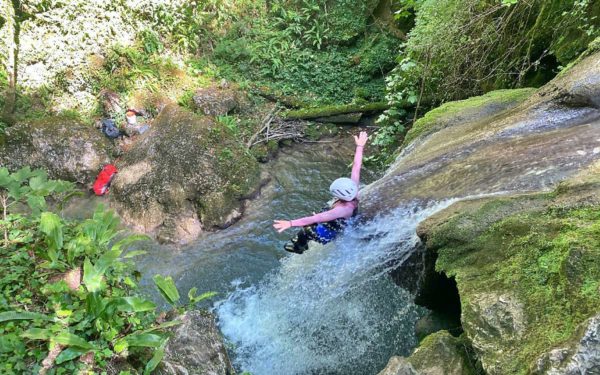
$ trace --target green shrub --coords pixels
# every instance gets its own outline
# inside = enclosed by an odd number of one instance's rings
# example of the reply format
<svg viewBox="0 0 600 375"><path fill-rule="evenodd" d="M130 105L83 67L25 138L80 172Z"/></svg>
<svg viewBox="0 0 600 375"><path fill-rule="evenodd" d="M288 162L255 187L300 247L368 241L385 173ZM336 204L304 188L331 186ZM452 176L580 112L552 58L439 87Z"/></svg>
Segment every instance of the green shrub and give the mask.
<svg viewBox="0 0 600 375"><path fill-rule="evenodd" d="M146 238L142 236L122 236L118 230L119 220L100 205L91 218L81 222L65 220L55 213L46 211L46 198L50 196L59 199L71 193L73 188L71 183L49 180L44 172L27 168L11 173L5 168L0 168L0 201L3 205L2 238L3 243L0 249L0 371L4 374L37 373L44 368L53 368L51 373L62 374L83 371L101 371L112 363L127 360L145 374L149 374L161 360L168 337L164 330L179 323L178 321L157 322L156 305L140 296L130 259L144 252L126 251L133 242ZM213 296L209 293L196 298L195 291L191 291L190 303ZM29 213L23 214L23 208L14 209L23 203L29 208ZM43 360L51 357L51 353L58 354L46 364ZM88 359L87 364L79 360L84 356Z"/></svg>
<svg viewBox="0 0 600 375"><path fill-rule="evenodd" d="M577 57L600 32L600 4L590 0L489 1L479 0L424 0L418 8L415 27L410 33L405 54L419 64L427 81L427 92L443 100L459 99L496 89L524 86L529 75L539 69L556 69L559 64L565 64Z"/></svg>
<svg viewBox="0 0 600 375"><path fill-rule="evenodd" d="M399 50L399 41L389 31L382 29L375 30L367 28L371 14L376 2L372 1L350 2L343 0L328 2L317 0L301 0L289 1L279 0L271 2L271 6L256 17L236 20L225 36L217 39L212 58L223 76L238 81L251 78L255 84L268 87L287 96L298 96L301 101L316 104L348 103L356 100L379 101L384 98L384 75L394 67L395 57Z"/></svg>

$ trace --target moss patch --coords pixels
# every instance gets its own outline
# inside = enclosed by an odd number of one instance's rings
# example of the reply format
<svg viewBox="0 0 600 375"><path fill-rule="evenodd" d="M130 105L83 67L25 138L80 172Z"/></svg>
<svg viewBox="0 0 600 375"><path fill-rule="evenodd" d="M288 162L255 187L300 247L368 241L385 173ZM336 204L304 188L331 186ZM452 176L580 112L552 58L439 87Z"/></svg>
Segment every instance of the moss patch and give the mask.
<svg viewBox="0 0 600 375"><path fill-rule="evenodd" d="M429 373L433 369L438 371L434 373L441 373L451 375L455 374L468 375L479 373L477 363L471 358L472 354L469 349L470 345L467 338L463 334L459 337L454 337L447 331L439 331L424 338L413 354L408 358L408 362L412 364L414 368L425 373Z"/></svg>
<svg viewBox="0 0 600 375"><path fill-rule="evenodd" d="M458 101L448 102L430 111L417 121L408 132L403 142L403 146L406 146L418 137L435 132L445 127L470 117L472 112L491 113L496 113L514 106L528 98L535 90L531 88L522 88L524 89L502 90L498 90L490 92L484 95Z"/></svg>
<svg viewBox="0 0 600 375"><path fill-rule="evenodd" d="M516 201L508 199L491 201L472 213L452 218L431 233L428 239L428 246L437 250L439 255L436 269L456 278L464 311L463 322L478 319L469 315L468 305L480 292L508 293L514 296L523 304L526 326L518 347L502 347L502 343L498 343L498 350L486 350L483 354L484 363L496 363L508 374L526 374L540 355L560 345L564 345L575 339L579 325L600 310L600 205L596 202L585 205L577 204L556 204L568 191L551 195L540 195L537 199L547 199L546 208L513 214L500 219ZM478 220L489 216L497 220L489 227L489 220ZM476 333L467 331L468 335Z"/></svg>
<svg viewBox="0 0 600 375"><path fill-rule="evenodd" d="M376 103L335 105L289 111L281 116L286 119L309 119L318 118L350 113L369 113L382 111L390 107L386 102L374 102Z"/></svg>

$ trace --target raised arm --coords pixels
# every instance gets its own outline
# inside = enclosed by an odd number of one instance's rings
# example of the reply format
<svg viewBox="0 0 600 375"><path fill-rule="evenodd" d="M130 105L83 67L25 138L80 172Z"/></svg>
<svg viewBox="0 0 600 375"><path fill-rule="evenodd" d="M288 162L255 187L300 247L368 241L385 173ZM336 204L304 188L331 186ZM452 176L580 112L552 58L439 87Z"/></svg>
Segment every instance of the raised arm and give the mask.
<svg viewBox="0 0 600 375"><path fill-rule="evenodd" d="M358 186L360 182L360 173L362 165L363 149L368 140L368 136L366 132L360 132L359 136L354 137L356 145L356 150L353 163L351 178Z"/></svg>

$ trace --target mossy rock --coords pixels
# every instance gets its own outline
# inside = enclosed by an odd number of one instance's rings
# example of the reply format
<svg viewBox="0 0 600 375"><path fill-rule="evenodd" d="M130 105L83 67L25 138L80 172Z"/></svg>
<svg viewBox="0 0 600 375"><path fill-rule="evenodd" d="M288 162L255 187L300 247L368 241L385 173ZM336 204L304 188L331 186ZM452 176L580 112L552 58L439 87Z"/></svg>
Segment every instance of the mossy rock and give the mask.
<svg viewBox="0 0 600 375"><path fill-rule="evenodd" d="M0 164L14 170L26 166L45 169L51 178L60 179L76 182L86 185L91 185L96 175L104 165L111 162L111 158L115 150L113 145L100 131L92 126L84 124L73 118L59 116L22 122L8 128L4 136L0 138Z"/></svg>
<svg viewBox="0 0 600 375"><path fill-rule="evenodd" d="M524 89L502 90L493 91L481 96L473 97L468 99L446 103L426 113L423 117L416 121L412 128L408 131L403 142L404 148L417 138L425 136L444 128L465 122L471 122L490 117L508 109L512 108L521 103L535 92L535 89L529 88Z"/></svg>
<svg viewBox="0 0 600 375"><path fill-rule="evenodd" d="M130 151L126 153L118 164L120 172L114 182L112 191L116 208L127 222L142 231L157 234L166 242L187 242L194 239L201 230L228 225L241 211L242 201L258 184L258 163L230 130L208 117L201 117L175 105L169 105L159 115L148 132L143 134ZM230 216L235 210L239 213Z"/></svg>
<svg viewBox="0 0 600 375"><path fill-rule="evenodd" d="M428 336L422 341L417 349L408 358L396 357L392 357L385 369L381 371L378 375L469 375L478 373L475 362L469 357L471 352L468 352L469 344L465 337L454 337L446 331L439 331Z"/></svg>
<svg viewBox="0 0 600 375"><path fill-rule="evenodd" d="M597 175L564 184L552 193L480 200L463 203L428 220L419 231L426 240L429 251L435 251L438 255L436 269L456 279L461 300L463 328L488 374L527 374L545 354L557 347L570 347L580 341L582 327L588 319L600 313L600 222L600 186Z"/></svg>

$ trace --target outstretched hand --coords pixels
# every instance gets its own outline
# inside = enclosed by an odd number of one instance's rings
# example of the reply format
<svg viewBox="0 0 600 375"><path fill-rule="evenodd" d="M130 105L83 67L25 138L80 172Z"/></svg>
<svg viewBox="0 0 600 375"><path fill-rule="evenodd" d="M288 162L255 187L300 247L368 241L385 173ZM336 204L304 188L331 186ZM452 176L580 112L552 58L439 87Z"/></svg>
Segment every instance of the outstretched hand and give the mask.
<svg viewBox="0 0 600 375"><path fill-rule="evenodd" d="M354 136L355 142L357 146L365 146L367 142L368 138L367 132L362 131L358 136Z"/></svg>
<svg viewBox="0 0 600 375"><path fill-rule="evenodd" d="M291 221L285 220L275 220L273 226L276 230L280 233L287 229L291 227Z"/></svg>

